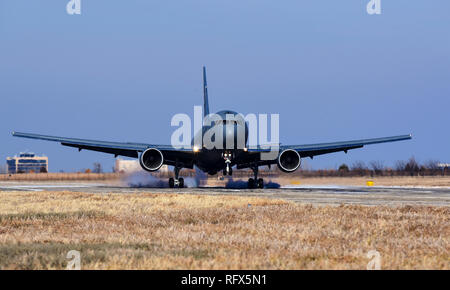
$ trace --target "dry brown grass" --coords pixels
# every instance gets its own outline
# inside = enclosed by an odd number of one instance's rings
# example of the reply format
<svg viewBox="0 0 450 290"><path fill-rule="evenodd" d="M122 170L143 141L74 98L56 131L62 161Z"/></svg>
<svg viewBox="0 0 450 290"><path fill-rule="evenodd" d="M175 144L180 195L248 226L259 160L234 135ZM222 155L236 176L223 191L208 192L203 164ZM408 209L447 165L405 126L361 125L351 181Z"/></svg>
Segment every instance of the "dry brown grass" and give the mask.
<svg viewBox="0 0 450 290"><path fill-rule="evenodd" d="M0 174L0 181L29 181L33 182L48 181L103 181L116 180L121 177L121 173L82 173L29 173L7 174Z"/></svg>
<svg viewBox="0 0 450 290"><path fill-rule="evenodd" d="M381 268L386 269L449 269L450 208L446 207L374 207L360 206L318 207L262 198L231 196L202 196L178 194L119 194L97 195L85 193L53 192L0 192L0 269L50 269L65 268L67 262L66 255L69 250L80 250L82 269L365 269L368 262L367 251L375 249L381 253Z"/></svg>

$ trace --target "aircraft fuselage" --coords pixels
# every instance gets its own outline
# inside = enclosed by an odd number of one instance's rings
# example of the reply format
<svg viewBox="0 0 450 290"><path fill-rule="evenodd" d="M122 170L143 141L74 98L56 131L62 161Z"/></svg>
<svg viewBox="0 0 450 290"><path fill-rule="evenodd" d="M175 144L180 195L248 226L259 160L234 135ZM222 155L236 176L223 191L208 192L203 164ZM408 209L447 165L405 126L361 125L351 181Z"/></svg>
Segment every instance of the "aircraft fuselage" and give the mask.
<svg viewBox="0 0 450 290"><path fill-rule="evenodd" d="M246 150L248 143L248 127L244 119L236 112L228 110L216 112L217 121L211 121L211 125L203 127L202 131L197 133L197 138L192 139L192 145L196 148L196 144L195 140L202 140L202 146L198 146L198 150L197 157L195 161L196 166L203 171L213 175L217 173L218 171L226 169L227 165L231 167L235 165L234 160L240 158ZM220 132L222 141L219 145L216 143L214 148L208 148L208 140L216 141L217 136L210 136L211 129L218 133ZM227 120L227 116L233 115L235 120ZM242 134L242 140L239 139L239 134ZM201 134L201 139L199 138L198 134Z"/></svg>

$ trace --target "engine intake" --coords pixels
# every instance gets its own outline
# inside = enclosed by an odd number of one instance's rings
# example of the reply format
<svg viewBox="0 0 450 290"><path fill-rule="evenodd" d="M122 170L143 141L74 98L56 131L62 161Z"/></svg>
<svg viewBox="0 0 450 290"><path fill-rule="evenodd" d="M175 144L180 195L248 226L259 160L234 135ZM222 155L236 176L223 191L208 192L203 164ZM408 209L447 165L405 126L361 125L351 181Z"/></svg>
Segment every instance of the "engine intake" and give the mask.
<svg viewBox="0 0 450 290"><path fill-rule="evenodd" d="M163 165L164 159L162 152L154 148L151 148L147 149L141 154L139 159L141 167L145 170L150 172L157 171Z"/></svg>
<svg viewBox="0 0 450 290"><path fill-rule="evenodd" d="M280 153L277 163L278 168L282 171L288 173L292 172L298 169L301 163L301 159L299 154L297 151L290 149L286 149Z"/></svg>

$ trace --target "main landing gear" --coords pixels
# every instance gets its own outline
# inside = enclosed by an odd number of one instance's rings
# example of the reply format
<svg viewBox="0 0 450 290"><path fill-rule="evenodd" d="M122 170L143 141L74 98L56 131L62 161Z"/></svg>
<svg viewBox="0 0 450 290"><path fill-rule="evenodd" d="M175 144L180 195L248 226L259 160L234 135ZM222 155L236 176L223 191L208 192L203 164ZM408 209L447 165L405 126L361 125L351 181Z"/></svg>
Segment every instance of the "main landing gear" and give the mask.
<svg viewBox="0 0 450 290"><path fill-rule="evenodd" d="M252 189L253 188L264 188L264 182L262 178L257 179L258 171L258 166L254 166L252 169L254 174L254 178L249 178L248 183L248 188Z"/></svg>
<svg viewBox="0 0 450 290"><path fill-rule="evenodd" d="M181 188L185 187L184 186L184 180L181 176L181 178L179 178L179 173L180 169L179 167L175 167L174 174L175 172L175 179L173 178L169 178L169 187L172 188L176 187Z"/></svg>

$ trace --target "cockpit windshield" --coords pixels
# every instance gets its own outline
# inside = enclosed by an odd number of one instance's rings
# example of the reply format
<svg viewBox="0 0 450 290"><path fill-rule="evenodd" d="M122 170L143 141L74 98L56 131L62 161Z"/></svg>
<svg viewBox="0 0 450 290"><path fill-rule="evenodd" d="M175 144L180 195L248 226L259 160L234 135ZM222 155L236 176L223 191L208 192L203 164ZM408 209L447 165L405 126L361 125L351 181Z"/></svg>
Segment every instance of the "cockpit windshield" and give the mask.
<svg viewBox="0 0 450 290"><path fill-rule="evenodd" d="M214 123L217 125L221 124L222 123L224 125L228 125L226 124L233 125L237 124L236 120L218 120Z"/></svg>

